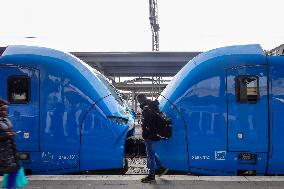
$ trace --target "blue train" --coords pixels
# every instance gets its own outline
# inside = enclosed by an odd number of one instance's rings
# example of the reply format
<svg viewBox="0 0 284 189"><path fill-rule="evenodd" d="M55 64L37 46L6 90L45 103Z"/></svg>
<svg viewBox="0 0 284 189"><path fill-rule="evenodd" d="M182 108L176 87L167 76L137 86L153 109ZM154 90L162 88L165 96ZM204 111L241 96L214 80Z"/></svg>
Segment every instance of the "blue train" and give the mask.
<svg viewBox="0 0 284 189"><path fill-rule="evenodd" d="M161 111L165 112L173 120L173 138L160 142L158 146L158 152L164 164L172 170L209 175L241 175L246 174L257 175L284 174L284 144L283 140L284 126L284 56L266 56L260 45L244 45L242 46L233 46L215 49L201 54L190 61L174 78L159 97Z"/></svg>
<svg viewBox="0 0 284 189"><path fill-rule="evenodd" d="M0 94L0 98L5 99L10 103L9 108L9 116L17 133L16 140L20 158L25 169L29 171L33 174L61 174L92 170L113 169L120 169L124 167L124 155L126 134L130 128L130 122L131 116L125 103L115 89L103 75L80 60L69 54L55 50L46 48L22 46L9 46L5 48L0 48L0 83L1 89Z"/></svg>

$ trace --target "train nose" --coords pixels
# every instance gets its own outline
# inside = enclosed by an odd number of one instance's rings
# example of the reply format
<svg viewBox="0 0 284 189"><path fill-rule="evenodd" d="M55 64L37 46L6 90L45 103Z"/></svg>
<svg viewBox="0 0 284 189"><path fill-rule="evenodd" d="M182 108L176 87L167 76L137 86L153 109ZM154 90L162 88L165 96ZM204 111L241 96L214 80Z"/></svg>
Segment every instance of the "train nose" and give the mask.
<svg viewBox="0 0 284 189"><path fill-rule="evenodd" d="M80 166L82 171L87 170L114 169L118 169L123 168L124 160L125 139L128 129L127 119L122 116L124 116L122 108L117 107L113 107L114 99L110 96L101 100L97 103L89 110L84 119L82 124L81 141L81 148L80 152L81 157L80 162L81 162Z"/></svg>

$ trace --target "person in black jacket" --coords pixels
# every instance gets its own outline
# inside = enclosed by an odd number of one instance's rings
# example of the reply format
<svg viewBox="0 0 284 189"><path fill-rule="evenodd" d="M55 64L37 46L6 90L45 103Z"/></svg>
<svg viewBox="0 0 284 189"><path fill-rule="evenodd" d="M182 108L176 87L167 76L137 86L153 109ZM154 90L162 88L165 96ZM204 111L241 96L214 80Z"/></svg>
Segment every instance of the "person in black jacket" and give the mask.
<svg viewBox="0 0 284 189"><path fill-rule="evenodd" d="M138 101L142 110L142 137L143 137L146 148L147 156L147 166L149 170L149 175L144 178L141 179L141 182L145 183L149 183L155 181L155 170L156 166L159 167L159 176L161 176L167 173L168 171L169 170L162 165L158 156L156 153L156 144L160 139L161 138L157 136L156 115L159 111L159 103L157 100L153 101L147 99L147 97L143 94L139 94L137 97L137 101Z"/></svg>
<svg viewBox="0 0 284 189"><path fill-rule="evenodd" d="M19 168L20 168L20 164L17 156L16 145L14 139L15 133L12 129L12 125L10 121L7 117L7 104L4 100L0 100L0 173L3 174L9 174L7 184L7 188L14 188L17 173Z"/></svg>

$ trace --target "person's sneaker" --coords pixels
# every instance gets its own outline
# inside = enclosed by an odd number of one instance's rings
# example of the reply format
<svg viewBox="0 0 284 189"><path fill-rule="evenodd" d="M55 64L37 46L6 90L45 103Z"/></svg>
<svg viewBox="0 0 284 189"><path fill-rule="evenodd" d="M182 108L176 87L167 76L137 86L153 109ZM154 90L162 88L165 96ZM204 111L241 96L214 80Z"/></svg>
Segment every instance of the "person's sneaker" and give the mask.
<svg viewBox="0 0 284 189"><path fill-rule="evenodd" d="M170 170L167 168L161 167L163 168L158 169L158 176L160 177L166 174L168 174L166 173Z"/></svg>
<svg viewBox="0 0 284 189"><path fill-rule="evenodd" d="M150 183L155 182L155 177L153 176L147 175L149 176L145 176L147 177L141 179L141 182L144 183Z"/></svg>

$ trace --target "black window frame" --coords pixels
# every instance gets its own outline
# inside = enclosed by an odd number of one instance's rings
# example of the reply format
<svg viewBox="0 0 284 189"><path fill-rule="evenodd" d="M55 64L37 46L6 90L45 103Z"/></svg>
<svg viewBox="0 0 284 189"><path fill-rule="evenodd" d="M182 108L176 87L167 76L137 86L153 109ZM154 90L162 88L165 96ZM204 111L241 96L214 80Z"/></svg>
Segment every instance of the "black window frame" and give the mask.
<svg viewBox="0 0 284 189"><path fill-rule="evenodd" d="M235 91L236 101L241 104L255 104L260 100L259 85L259 77L256 75L240 75L236 77L235 78ZM240 84L241 80L247 78L251 78L253 77L257 79L257 98L256 96L255 100L250 100L250 98L248 98L247 91L248 90L242 91L245 92L246 98L241 98L241 94L242 90Z"/></svg>
<svg viewBox="0 0 284 189"><path fill-rule="evenodd" d="M9 76L7 79L7 99L10 104L26 104L30 103L31 99L31 78L29 76L17 75L12 75L14 76ZM15 80L17 79L27 79L28 89L27 100L17 101L13 101L10 94L10 82L11 80Z"/></svg>

